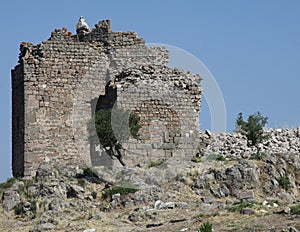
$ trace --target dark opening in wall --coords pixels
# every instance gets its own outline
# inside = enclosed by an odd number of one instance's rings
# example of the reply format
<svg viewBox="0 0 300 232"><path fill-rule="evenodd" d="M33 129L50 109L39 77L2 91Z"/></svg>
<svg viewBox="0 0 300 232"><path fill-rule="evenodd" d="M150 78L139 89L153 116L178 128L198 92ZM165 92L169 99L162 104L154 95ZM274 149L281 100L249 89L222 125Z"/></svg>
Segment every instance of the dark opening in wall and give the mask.
<svg viewBox="0 0 300 232"><path fill-rule="evenodd" d="M110 86L109 87L109 82L106 86L105 91L106 94L103 96L102 94L98 99L96 107L95 112L97 112L102 109L106 110L111 109L112 109L117 99L117 89Z"/></svg>
<svg viewBox="0 0 300 232"><path fill-rule="evenodd" d="M22 71L22 65L18 65L12 72L13 83L12 84L12 100L13 104L12 109L12 163L12 167L13 176L24 176L24 143L25 145L24 136L24 106L24 79Z"/></svg>
<svg viewBox="0 0 300 232"><path fill-rule="evenodd" d="M96 113L100 110L107 110L112 109L117 99L117 89L109 86L109 83L107 83L105 91L105 95L100 95L98 99L94 99L91 101L93 106L92 107L92 117L94 118ZM102 146L98 137L96 138L90 139L90 151L92 166L112 166L112 159L104 150Z"/></svg>

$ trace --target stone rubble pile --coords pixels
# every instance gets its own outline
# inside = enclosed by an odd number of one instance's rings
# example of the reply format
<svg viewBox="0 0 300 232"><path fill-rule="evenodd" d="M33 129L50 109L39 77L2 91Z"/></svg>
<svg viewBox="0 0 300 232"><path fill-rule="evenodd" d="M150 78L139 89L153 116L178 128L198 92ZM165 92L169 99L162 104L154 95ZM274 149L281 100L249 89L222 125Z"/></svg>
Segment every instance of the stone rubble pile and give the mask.
<svg viewBox="0 0 300 232"><path fill-rule="evenodd" d="M208 142L208 146L204 150L203 154L217 154L222 155L229 158L248 158L257 152L257 147L247 147L247 137L236 132L229 133L225 133L213 134L208 132L207 135L209 137ZM265 130L265 134L269 137L263 143L258 145L259 149L261 153L300 153L300 128L295 128L293 129L271 129Z"/></svg>

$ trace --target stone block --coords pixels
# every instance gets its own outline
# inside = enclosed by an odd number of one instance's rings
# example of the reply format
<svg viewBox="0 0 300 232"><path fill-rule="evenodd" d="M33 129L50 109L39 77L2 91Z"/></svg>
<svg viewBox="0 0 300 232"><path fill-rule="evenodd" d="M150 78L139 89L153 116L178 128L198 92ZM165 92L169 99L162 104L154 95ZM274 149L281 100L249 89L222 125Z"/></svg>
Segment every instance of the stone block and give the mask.
<svg viewBox="0 0 300 232"><path fill-rule="evenodd" d="M239 197L239 199L243 202L254 202L255 200L254 196L254 192L251 190L247 191L240 192Z"/></svg>
<svg viewBox="0 0 300 232"><path fill-rule="evenodd" d="M251 215L255 214L255 213L254 209L250 208L244 208L242 209L241 209L240 213L243 214Z"/></svg>
<svg viewBox="0 0 300 232"><path fill-rule="evenodd" d="M139 150L153 150L152 146L153 145L144 143L142 144L136 144L136 149Z"/></svg>
<svg viewBox="0 0 300 232"><path fill-rule="evenodd" d="M32 111L27 113L26 112L25 120L29 123L35 123L36 121L36 113Z"/></svg>
<svg viewBox="0 0 300 232"><path fill-rule="evenodd" d="M154 158L161 158L165 157L165 151L161 149L154 149L152 150L147 152L147 156L149 159Z"/></svg>
<svg viewBox="0 0 300 232"><path fill-rule="evenodd" d="M164 143L161 145L161 149L168 150L173 150L175 148L175 144L173 143Z"/></svg>

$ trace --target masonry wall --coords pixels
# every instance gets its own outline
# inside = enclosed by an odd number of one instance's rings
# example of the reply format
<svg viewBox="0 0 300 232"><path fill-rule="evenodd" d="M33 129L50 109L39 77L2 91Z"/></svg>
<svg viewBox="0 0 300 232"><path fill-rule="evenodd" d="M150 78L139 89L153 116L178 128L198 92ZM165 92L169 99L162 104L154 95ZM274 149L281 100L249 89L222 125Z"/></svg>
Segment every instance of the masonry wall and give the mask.
<svg viewBox="0 0 300 232"><path fill-rule="evenodd" d="M183 157L190 158L198 152L200 140L199 128L200 128L199 120L199 115L201 99L200 97L201 89L199 84L201 79L199 75L193 75L178 69L173 69L163 66L146 65L125 70L116 78L115 82L117 89L117 106L121 108L129 109L137 114L141 117L141 123L143 126L140 131L141 135L138 140L130 139L127 144L123 144L124 149L128 159L132 159L133 163L137 163L144 159L176 157L183 158Z"/></svg>
<svg viewBox="0 0 300 232"><path fill-rule="evenodd" d="M168 61L168 52L162 48L148 48L143 40L134 32L112 32L110 28L110 22L106 20L98 23L94 29L89 32L79 32L75 35L64 29L56 29L48 40L36 45L29 43L21 43L19 63L12 72L13 106L13 175L34 175L39 165L46 162L52 165L68 166L105 165L114 164L101 148L90 142L87 126L95 112L97 102L101 96L106 96L107 85L114 82L116 77L126 69L147 64L158 66L165 66ZM127 107L126 101L131 101L134 93L126 93L124 87L123 91L117 91L120 104ZM144 116L151 117L147 112L151 109L136 103L128 107ZM194 121L199 117L194 115L188 115L187 121L192 120L191 124L199 128L199 123ZM144 95L145 99L149 97L146 93L149 89L142 85ZM186 112L190 111L189 102L186 106ZM182 112L172 109L176 115ZM165 105L161 104L159 111L163 109ZM180 136L174 132L174 138ZM168 106L173 101L166 101ZM200 95L200 88L196 94ZM135 142L142 144L142 140ZM199 103L196 108L199 112ZM166 95L167 99L172 95ZM172 119L168 123L172 125ZM151 101L150 97L147 101Z"/></svg>

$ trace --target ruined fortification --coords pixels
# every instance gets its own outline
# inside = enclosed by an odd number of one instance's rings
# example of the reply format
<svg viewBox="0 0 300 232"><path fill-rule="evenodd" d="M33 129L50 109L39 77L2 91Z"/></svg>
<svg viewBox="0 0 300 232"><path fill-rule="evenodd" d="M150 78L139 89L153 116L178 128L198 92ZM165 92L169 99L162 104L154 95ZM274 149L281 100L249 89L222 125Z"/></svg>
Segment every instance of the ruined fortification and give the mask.
<svg viewBox="0 0 300 232"><path fill-rule="evenodd" d="M55 29L48 40L36 45L28 42L21 43L20 48L19 63L12 71L12 139L13 143L12 154L13 175L33 176L41 163L64 166L70 165L83 166L115 165L111 159L98 144L93 143L89 138L87 126L97 110L118 107L128 109L139 115L143 126L141 130L139 139L130 138L127 142L122 144L124 158L129 165L145 160L163 157L192 157L199 147L199 114L201 99L200 76L174 68L167 67L169 54L166 49L159 47L149 47L145 45L145 41L135 32L112 32L109 19L101 21L91 30L81 17L77 27L77 33L74 35L66 29Z"/></svg>

